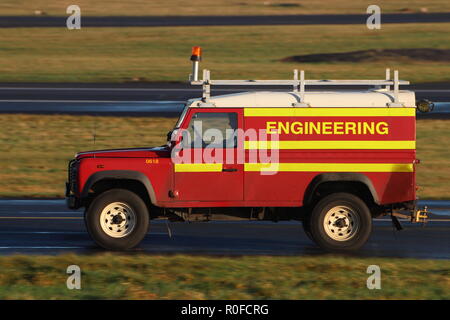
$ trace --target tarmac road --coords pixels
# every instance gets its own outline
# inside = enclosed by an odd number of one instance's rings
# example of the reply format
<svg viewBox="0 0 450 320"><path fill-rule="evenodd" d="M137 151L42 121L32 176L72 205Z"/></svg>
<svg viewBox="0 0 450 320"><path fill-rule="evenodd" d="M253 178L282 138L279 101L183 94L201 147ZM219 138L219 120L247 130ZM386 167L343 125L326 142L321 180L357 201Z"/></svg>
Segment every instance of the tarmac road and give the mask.
<svg viewBox="0 0 450 320"><path fill-rule="evenodd" d="M180 113L183 104L187 99L201 97L201 88L179 83L181 84L96 84L92 85L82 84L1 84L0 89L0 113L74 114L143 115L176 116ZM425 117L450 118L450 84L416 84L408 87L416 92L416 99L426 99L439 103L433 113ZM213 95L227 94L249 90L255 91L254 87L247 88L243 87L225 87L219 89L213 88ZM260 87L256 90L280 90L280 87ZM315 86L314 90L321 89Z"/></svg>
<svg viewBox="0 0 450 320"><path fill-rule="evenodd" d="M130 253L159 254L172 254L177 253L219 255L320 255L325 253L317 248L305 235L299 222L219 222L197 223L169 223L172 233L172 239L168 235L166 221L153 221L150 231L140 246ZM66 208L63 200L0 200L0 255L21 254L57 254L68 253L93 254L103 251L96 247L86 231L80 210L73 211ZM450 237L449 202L430 202L430 208L445 208L447 216L429 222L425 227L404 223L405 229L399 232L394 230L389 220L375 220L373 235L364 248L354 255L372 257L391 257L433 259L450 259Z"/></svg>
<svg viewBox="0 0 450 320"><path fill-rule="evenodd" d="M25 83L21 84L15 83L2 83L0 86L0 103L15 101L75 101L184 101L191 98L201 97L201 86L192 86L186 83L123 83L119 84L109 83L102 84L60 83L53 84L49 83ZM407 86L401 87L401 89L413 90L416 94L417 99L428 99L435 102L450 101L450 83L430 83L428 84L414 84ZM247 86L231 87L224 86L216 87L212 86L212 95L226 94L245 91L274 90L285 91L291 89L288 87L258 86L258 89L254 86L246 87ZM335 90L363 89L368 87L352 86L316 86L309 87L305 90Z"/></svg>
<svg viewBox="0 0 450 320"><path fill-rule="evenodd" d="M336 14L332 15L275 15L253 16L82 16L81 23L83 28L86 27L157 27L180 26L221 26L254 25L305 25L358 24L365 25L369 15L365 14ZM67 16L0 16L0 28L37 27L66 27ZM427 13L423 14L417 13L382 13L382 23L435 23L450 22L450 13L446 12L442 13Z"/></svg>

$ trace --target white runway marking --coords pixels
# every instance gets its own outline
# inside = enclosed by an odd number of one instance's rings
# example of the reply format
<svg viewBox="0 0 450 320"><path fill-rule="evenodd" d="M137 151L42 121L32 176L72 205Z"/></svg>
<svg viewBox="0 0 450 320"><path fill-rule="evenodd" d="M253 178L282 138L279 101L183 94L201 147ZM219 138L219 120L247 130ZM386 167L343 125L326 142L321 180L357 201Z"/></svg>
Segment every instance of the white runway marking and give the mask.
<svg viewBox="0 0 450 320"><path fill-rule="evenodd" d="M73 214L71 215L76 214L76 212L64 211L30 211L21 211L18 213L23 214L33 214L31 215L38 214ZM82 213L83 212L80 212L80 216Z"/></svg>
<svg viewBox="0 0 450 320"><path fill-rule="evenodd" d="M426 222L426 223L433 222L450 222L450 219L431 219ZM377 218L372 221L378 221L389 222L393 221L389 218L383 218L379 219ZM398 219L399 221L404 222L410 222L410 220L406 219ZM420 222L419 224L421 224Z"/></svg>
<svg viewBox="0 0 450 320"><path fill-rule="evenodd" d="M181 88L66 88L68 87L63 88L41 87L0 87L0 90L19 90L17 91L24 90L39 90L43 91L47 90L58 91L75 91L73 90L80 91L190 91L200 91L200 88L185 89ZM227 90L226 88L222 90ZM236 91L235 89L232 91ZM231 90L233 89L228 89Z"/></svg>
<svg viewBox="0 0 450 320"><path fill-rule="evenodd" d="M56 217L48 216L44 217L40 216L15 216L0 216L0 219L19 220L74 220L83 219L83 217Z"/></svg>
<svg viewBox="0 0 450 320"><path fill-rule="evenodd" d="M26 99L28 100L20 99L9 99L7 100L0 100L0 102L18 102L33 103L37 102L46 103L109 103L114 104L112 103L123 104L125 103L130 104L160 104L164 105L169 104L181 104L186 101L155 101L151 100L147 101L141 101L125 100L121 101L115 100L40 100Z"/></svg>
<svg viewBox="0 0 450 320"><path fill-rule="evenodd" d="M68 232L62 231L28 231L30 232L24 231L8 231L4 232L0 232L0 234L87 234L87 232L78 232L66 231ZM167 233L163 232L150 232L149 235L168 235Z"/></svg>
<svg viewBox="0 0 450 320"><path fill-rule="evenodd" d="M38 234L87 234L87 232L61 232L50 232L52 231L47 232L41 231L43 232L35 231L37 232L32 231L28 232L16 231L8 231L6 232L0 232L0 234Z"/></svg>
<svg viewBox="0 0 450 320"><path fill-rule="evenodd" d="M1 199L0 201L0 205L56 205L54 204L61 205L65 205L65 200L63 199L50 199L52 200L46 199L25 199L21 200L17 199L13 200L5 199Z"/></svg>
<svg viewBox="0 0 450 320"><path fill-rule="evenodd" d="M1 246L0 249L82 249L86 247L76 246Z"/></svg>

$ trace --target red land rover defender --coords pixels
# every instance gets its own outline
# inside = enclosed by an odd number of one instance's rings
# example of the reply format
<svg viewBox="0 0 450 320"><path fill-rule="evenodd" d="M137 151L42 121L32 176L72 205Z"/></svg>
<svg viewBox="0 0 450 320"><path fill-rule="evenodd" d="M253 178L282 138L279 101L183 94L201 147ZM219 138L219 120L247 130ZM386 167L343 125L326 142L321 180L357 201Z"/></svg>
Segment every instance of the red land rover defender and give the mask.
<svg viewBox="0 0 450 320"><path fill-rule="evenodd" d="M220 219L271 220L301 220L306 234L321 247L328 250L348 251L358 249L368 240L372 227L372 217L389 213L394 219L399 210L409 210L412 222L423 221L427 215L416 209L416 180L415 122L416 106L414 92L399 90L398 85L408 83L399 79L396 71L394 80L312 80L304 80L303 71L299 80L297 71L293 80L260 81L254 80L210 80L208 71L204 71L203 80L198 80L198 57L193 55L194 70L190 83L203 86L203 98L188 101L165 146L81 152L70 162L66 195L69 208L85 207L85 219L88 232L96 243L107 249L124 250L137 246L148 232L150 219L166 218L172 221L206 221ZM294 90L289 92L247 92L214 97L210 97L210 85L286 85L293 86ZM371 85L373 89L357 91L304 91L305 85Z"/></svg>

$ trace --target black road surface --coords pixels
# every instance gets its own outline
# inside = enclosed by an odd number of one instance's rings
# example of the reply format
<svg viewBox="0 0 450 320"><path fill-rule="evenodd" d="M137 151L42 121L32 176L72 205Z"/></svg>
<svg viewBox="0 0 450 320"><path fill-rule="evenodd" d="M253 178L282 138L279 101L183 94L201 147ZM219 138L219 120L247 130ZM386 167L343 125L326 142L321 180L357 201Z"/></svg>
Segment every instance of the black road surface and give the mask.
<svg viewBox="0 0 450 320"><path fill-rule="evenodd" d="M155 254L171 254L175 253L221 255L324 255L305 235L300 222L214 222L192 223L169 223L173 237L169 238L166 221L152 221L150 231L140 246L132 251L136 253ZM64 200L0 200L0 255L7 255L15 253L28 254L52 254L71 253L90 254L102 252L92 241L86 231L80 210L72 211L65 208ZM442 216L442 219L430 221L425 227L404 223L405 229L399 232L393 230L390 220L375 220L372 237L362 250L354 255L359 256L374 256L431 259L450 259L450 223L449 216ZM443 206L449 206L447 201Z"/></svg>
<svg viewBox="0 0 450 320"><path fill-rule="evenodd" d="M85 84L1 84L0 89L0 113L26 113L49 114L61 113L72 114L125 115L144 115L177 116L182 109L183 104L187 99L201 97L201 88L191 86L187 84L97 84L93 85ZM450 84L419 84L408 86L408 89L415 90L417 99L427 99L438 103L434 112L427 117L450 118ZM229 94L248 90L255 91L255 87L221 87L220 89L212 88L212 95ZM257 90L280 90L280 87L259 87ZM320 90L319 86L313 90ZM344 89L336 86L336 89Z"/></svg>
<svg viewBox="0 0 450 320"><path fill-rule="evenodd" d="M22 84L16 83L2 83L0 86L0 101L6 101L15 100L19 101L38 100L69 100L92 101L96 100L107 101L184 101L187 99L201 97L201 86L192 86L186 83L123 83L119 84L109 83L104 84L100 83L91 84L69 83L26 83ZM450 97L450 83L431 83L427 84L414 84L400 87L401 89L414 90L418 99L426 98L436 102L449 101ZM244 91L271 90L278 90L283 91L290 90L289 87L282 88L275 86L249 86L230 87L224 86L216 87L212 86L212 95L225 94ZM368 87L352 86L333 86L331 89L335 90L363 89ZM315 86L312 88L307 88L307 90L331 90L329 86Z"/></svg>
<svg viewBox="0 0 450 320"><path fill-rule="evenodd" d="M303 25L348 24L360 24L364 25L369 15L365 14L336 14L334 15L278 15L256 16L103 16L99 17L93 16L81 16L81 23L82 27L155 27L178 26L217 26L258 25ZM66 27L67 16L0 16L0 28L31 27ZM410 13L406 14L388 13L382 14L381 19L381 23L435 23L450 22L450 13Z"/></svg>

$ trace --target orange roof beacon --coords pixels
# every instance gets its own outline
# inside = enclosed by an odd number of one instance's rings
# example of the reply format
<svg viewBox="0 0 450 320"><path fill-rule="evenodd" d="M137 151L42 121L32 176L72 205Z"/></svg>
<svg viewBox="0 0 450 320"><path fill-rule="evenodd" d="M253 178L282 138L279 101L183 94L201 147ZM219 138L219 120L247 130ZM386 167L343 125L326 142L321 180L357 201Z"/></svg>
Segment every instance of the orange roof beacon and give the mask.
<svg viewBox="0 0 450 320"><path fill-rule="evenodd" d="M172 221L205 221L222 219L241 220L300 220L308 236L320 247L333 251L349 251L361 248L371 235L373 217L390 214L395 225L400 228L396 216L407 217L413 222L425 222L427 213L416 208L416 110L429 111L433 105L425 100L416 104L414 91L399 90L399 85L408 85L407 81L399 80L397 70L392 80L388 69L384 80L305 80L304 72L295 71L292 80L213 80L208 70L203 70L203 79L199 79L198 69L201 58L201 47L194 47L192 53L193 71L190 77L190 84L203 86L202 98L188 100L175 128L170 132L166 146L80 152L70 161L66 195L69 208L85 208L85 218L88 231L95 242L106 249L125 250L137 246L148 231L150 219L166 218ZM215 96L211 96L211 86L252 86L291 87L290 91L257 91ZM370 89L305 91L306 86L324 86L331 87L336 86L366 86Z"/></svg>

